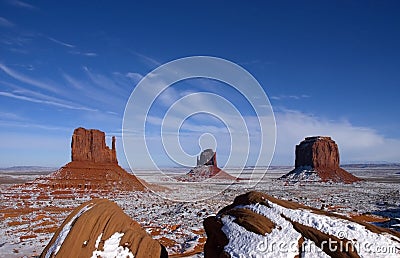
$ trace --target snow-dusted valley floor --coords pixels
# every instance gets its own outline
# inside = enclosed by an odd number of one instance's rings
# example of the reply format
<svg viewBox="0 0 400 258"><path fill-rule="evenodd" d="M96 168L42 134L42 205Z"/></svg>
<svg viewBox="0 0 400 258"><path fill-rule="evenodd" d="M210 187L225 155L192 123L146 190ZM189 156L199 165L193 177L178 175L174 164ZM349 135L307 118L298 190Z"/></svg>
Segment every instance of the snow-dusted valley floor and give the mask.
<svg viewBox="0 0 400 258"><path fill-rule="evenodd" d="M54 190L32 189L13 187L12 182L20 183L26 180L32 180L34 174L25 172L26 176L8 172L0 173L1 184L0 205L0 257L29 257L39 255L52 236L52 234L72 210L83 202L92 198L105 198L115 201L130 216L141 224L152 236L163 244L171 255L177 255L182 254L202 257L202 247L206 239L203 227L203 219L218 212L221 208L231 203L235 196L251 190L261 191L282 199L291 200L314 207L352 216L367 215L366 219L373 220L379 225L400 231L400 167L376 166L352 166L345 169L365 180L351 185L323 183L303 183L289 184L275 179L291 170L289 167L270 168L263 178L254 188L250 188L248 180L240 181L227 188L228 184L221 182L208 182L200 184L176 184L163 180L159 181L148 171L137 171L137 176L152 183L157 183L172 189L167 195L170 199L179 199L183 201L177 201L165 199L151 192L111 192L64 190ZM265 169L255 169L256 173L261 176ZM192 202L202 195L210 198ZM239 172L235 169L225 170L233 174ZM239 177L248 178L252 175L244 173ZM179 170L171 170L172 173L188 172Z"/></svg>

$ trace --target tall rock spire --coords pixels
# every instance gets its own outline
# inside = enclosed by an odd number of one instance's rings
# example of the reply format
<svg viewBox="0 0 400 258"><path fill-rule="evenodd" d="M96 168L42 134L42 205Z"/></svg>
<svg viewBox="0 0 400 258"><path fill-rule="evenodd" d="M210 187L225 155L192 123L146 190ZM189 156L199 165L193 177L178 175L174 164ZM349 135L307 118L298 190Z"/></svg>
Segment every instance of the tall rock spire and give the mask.
<svg viewBox="0 0 400 258"><path fill-rule="evenodd" d="M93 129L86 129L82 127L75 129L72 137L71 148L71 157L72 161L84 161L96 163L118 163L116 156L115 141L115 137L112 138L112 150L107 146L105 140L105 133L99 130Z"/></svg>

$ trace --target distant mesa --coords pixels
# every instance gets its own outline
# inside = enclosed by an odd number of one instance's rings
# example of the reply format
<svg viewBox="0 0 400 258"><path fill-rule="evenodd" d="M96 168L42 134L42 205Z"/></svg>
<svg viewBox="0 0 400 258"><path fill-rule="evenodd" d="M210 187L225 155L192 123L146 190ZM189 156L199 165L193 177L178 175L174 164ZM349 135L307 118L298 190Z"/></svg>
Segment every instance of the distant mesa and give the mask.
<svg viewBox="0 0 400 258"><path fill-rule="evenodd" d="M105 199L93 199L77 207L65 220L55 233L50 241L41 254L40 258L51 257L168 257L165 247L155 240L135 221L125 214L121 208L115 203Z"/></svg>
<svg viewBox="0 0 400 258"><path fill-rule="evenodd" d="M216 216L211 216L205 219L203 223L207 236L204 252L204 257L343 257L372 257L370 251L383 246L390 246L395 250L400 250L400 233L389 229L378 227L355 218L351 218L323 210L313 208L294 202L278 199L264 193L254 191L236 197L233 203L221 209ZM394 251L389 257L397 257Z"/></svg>
<svg viewBox="0 0 400 258"><path fill-rule="evenodd" d="M340 162L338 146L330 137L322 136L306 137L300 144L296 146L295 155L296 155L295 164L295 169L280 178L291 182L304 181L336 182L349 183L357 182L361 180L340 167Z"/></svg>
<svg viewBox="0 0 400 258"><path fill-rule="evenodd" d="M81 127L74 130L71 145L71 157L72 161L46 177L37 179L33 183L38 184L39 187L62 188L70 188L86 190L104 190L109 191L114 190L137 191L145 191L144 181L141 181L118 165L115 143L116 144L115 137L112 137L112 146L111 150L106 144L105 139L105 133L99 130L93 129L86 129Z"/></svg>
<svg viewBox="0 0 400 258"><path fill-rule="evenodd" d="M203 181L208 179L233 180L237 180L237 178L220 169L217 165L216 153L211 149L205 149L197 158L197 166L190 170L186 175L180 176L174 178L180 181L194 182L198 182Z"/></svg>

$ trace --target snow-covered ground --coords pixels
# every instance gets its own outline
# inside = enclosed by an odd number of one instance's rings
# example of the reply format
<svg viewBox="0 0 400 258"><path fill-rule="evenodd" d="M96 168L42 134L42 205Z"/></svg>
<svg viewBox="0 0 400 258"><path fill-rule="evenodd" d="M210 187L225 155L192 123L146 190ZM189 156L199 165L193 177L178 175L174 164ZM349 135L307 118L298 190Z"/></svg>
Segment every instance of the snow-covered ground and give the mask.
<svg viewBox="0 0 400 258"><path fill-rule="evenodd" d="M106 198L114 201L130 216L141 224L145 229L166 246L169 253L198 252L205 240L205 234L203 228L203 219L218 212L221 208L231 203L236 196L251 190L261 191L282 199L295 201L306 205L343 214L358 213L369 213L391 218L390 220L379 224L399 231L400 217L400 176L398 168L345 168L350 172L367 180L352 185L323 183L306 183L286 184L276 179L291 170L291 167L270 168L265 175L265 168L260 168L253 170L247 170L240 174L240 178L253 178L233 183L220 181L209 181L201 183L176 183L172 181L158 180L150 171L137 171L137 176L151 183L157 183L165 186L173 190L159 194L134 192L80 192L72 190L64 191L46 191L39 189L15 188L11 189L9 184L0 185L0 257L20 257L40 254L56 229L73 209L85 201L97 197ZM177 169L170 169L169 174L179 174L185 171ZM236 175L241 171L237 169L224 169L230 173ZM252 186L260 180L256 187Z"/></svg>

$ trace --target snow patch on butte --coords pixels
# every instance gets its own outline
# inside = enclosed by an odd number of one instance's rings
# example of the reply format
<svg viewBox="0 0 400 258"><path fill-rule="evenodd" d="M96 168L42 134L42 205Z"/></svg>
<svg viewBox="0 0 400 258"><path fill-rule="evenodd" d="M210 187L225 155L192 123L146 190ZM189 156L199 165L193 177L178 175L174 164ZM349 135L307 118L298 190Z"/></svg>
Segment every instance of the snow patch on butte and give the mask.
<svg viewBox="0 0 400 258"><path fill-rule="evenodd" d="M97 250L99 241L97 241L98 240L101 239L102 234L100 234L97 240L96 240L96 250L93 251L91 258L96 258L100 257L103 258L115 258L113 257L122 258L127 258L125 257L133 258L134 256L127 247L120 246L120 242L122 237L124 233L115 232L109 239L105 240L103 251L99 250Z"/></svg>

